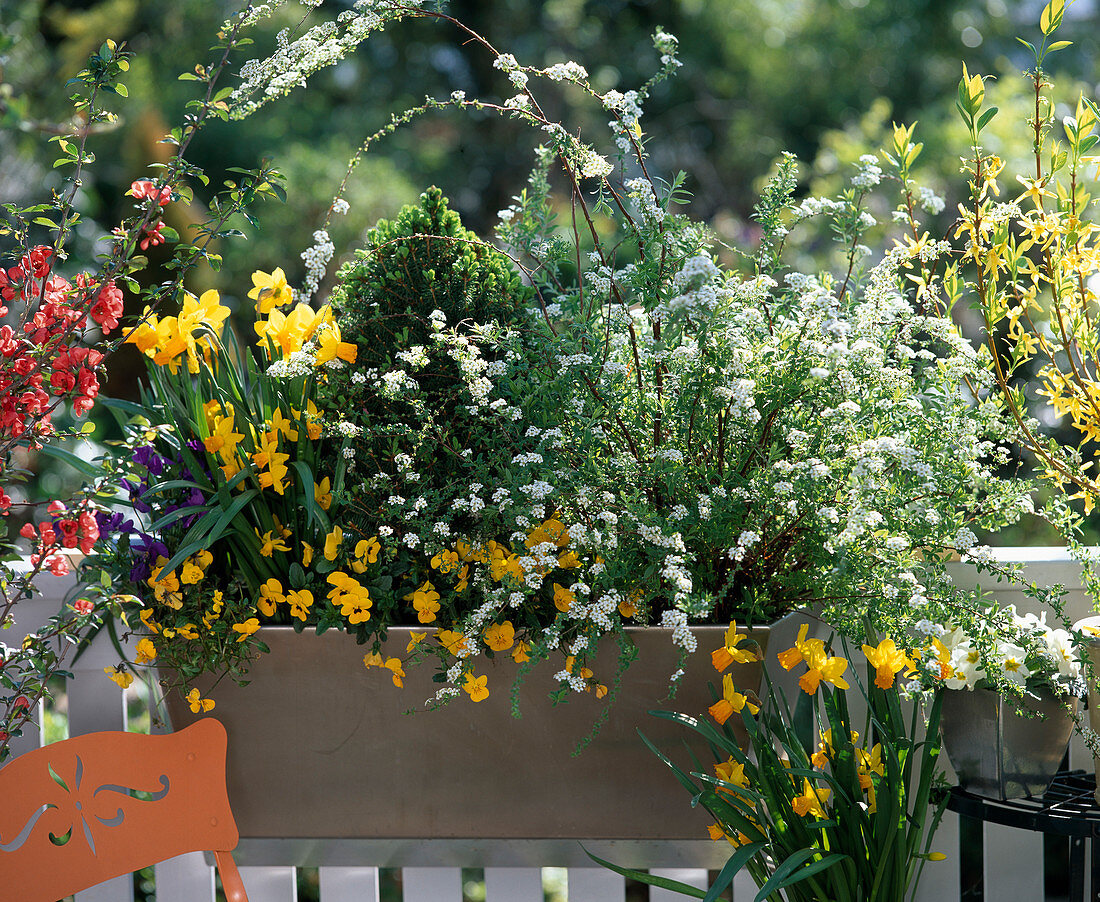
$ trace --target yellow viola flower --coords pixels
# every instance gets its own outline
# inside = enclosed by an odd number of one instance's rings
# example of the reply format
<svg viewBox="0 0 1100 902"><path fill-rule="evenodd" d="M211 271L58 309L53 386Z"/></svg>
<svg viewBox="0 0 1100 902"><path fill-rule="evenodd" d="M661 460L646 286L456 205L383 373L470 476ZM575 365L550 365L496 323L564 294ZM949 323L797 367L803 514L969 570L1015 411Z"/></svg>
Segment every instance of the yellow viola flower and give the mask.
<svg viewBox="0 0 1100 902"><path fill-rule="evenodd" d="M207 698L202 698L199 691L196 687L188 693L185 700L189 703L190 709L193 713L207 713L216 706L214 700Z"/></svg>
<svg viewBox="0 0 1100 902"><path fill-rule="evenodd" d="M267 315L276 307L285 306L293 302L293 292L288 283L284 272L281 268L277 268L270 274L259 271L254 272L251 277L254 286L248 293L248 297L257 302L256 309L258 315Z"/></svg>
<svg viewBox="0 0 1100 902"><path fill-rule="evenodd" d="M261 536L258 529L254 528L254 532L261 543L260 554L264 557L272 557L275 551L285 552L290 550L289 546L284 542L282 536L273 536L274 530L270 530L266 532Z"/></svg>
<svg viewBox="0 0 1100 902"><path fill-rule="evenodd" d="M466 643L466 637L460 632L443 629L436 631L435 637L446 650L452 655L457 657L462 652L468 651Z"/></svg>
<svg viewBox="0 0 1100 902"><path fill-rule="evenodd" d="M506 620L503 624L492 624L484 631L484 639L487 646L494 651L505 651L511 648L515 642L515 631L511 622Z"/></svg>
<svg viewBox="0 0 1100 902"><path fill-rule="evenodd" d="M395 657L391 657L384 662L383 666L391 671L394 685L399 688L403 688L403 681L405 677L405 673L401 660Z"/></svg>
<svg viewBox="0 0 1100 902"><path fill-rule="evenodd" d="M622 600L618 606L618 610L621 616L625 618L632 618L639 612L634 598Z"/></svg>
<svg viewBox="0 0 1100 902"><path fill-rule="evenodd" d="M759 710L759 706L750 701L746 695L736 691L730 673L723 676L723 697L708 708L709 713L720 724L725 724L732 714L739 713L747 706L750 712L755 715Z"/></svg>
<svg viewBox="0 0 1100 902"><path fill-rule="evenodd" d="M557 610L564 613L569 611L573 603L576 599L576 595L571 590L556 583L552 583L554 604Z"/></svg>
<svg viewBox="0 0 1100 902"><path fill-rule="evenodd" d="M747 636L738 633L736 621L731 621L725 635L724 645L712 652L712 664L717 671L723 672L735 663L749 663L758 660L757 652L737 647L747 640Z"/></svg>
<svg viewBox="0 0 1100 902"><path fill-rule="evenodd" d="M489 693L487 686L487 676L475 677L472 673L468 673L462 688L468 693L474 702L479 702L488 697Z"/></svg>
<svg viewBox="0 0 1100 902"><path fill-rule="evenodd" d="M136 655L135 660L137 664L142 665L151 663L155 660L157 653L155 646L149 638L143 638L137 643L135 651Z"/></svg>
<svg viewBox="0 0 1100 902"><path fill-rule="evenodd" d="M809 779L803 777L803 793L792 800L792 808L799 816L804 817L810 814L817 818L824 819L826 815L824 805L831 794L831 789L824 787L817 788L810 783Z"/></svg>
<svg viewBox="0 0 1100 902"><path fill-rule="evenodd" d="M406 648L406 653L410 653L428 636L427 632L422 632L410 631L410 640Z"/></svg>
<svg viewBox="0 0 1100 902"><path fill-rule="evenodd" d="M341 615L348 619L349 623L353 625L368 621L371 617L370 609L372 602L365 588L361 594L356 595L348 594L341 597Z"/></svg>
<svg viewBox="0 0 1100 902"><path fill-rule="evenodd" d="M290 612L291 616L304 622L307 618L308 613L314 602L312 591L304 590L293 590L287 593L286 597L286 601L290 606Z"/></svg>
<svg viewBox="0 0 1100 902"><path fill-rule="evenodd" d="M315 501L323 510L328 511L332 503L332 497L331 480L327 476L322 479L320 483L314 483L314 495Z"/></svg>
<svg viewBox="0 0 1100 902"><path fill-rule="evenodd" d="M104 668L104 673L114 682L123 689L127 689L134 681L134 676L126 668L124 662L112 667L109 666Z"/></svg>
<svg viewBox="0 0 1100 902"><path fill-rule="evenodd" d="M260 586L260 597L256 602L257 609L266 617L274 617L276 610L276 604L285 602L286 598L280 580L270 577L265 583Z"/></svg>
<svg viewBox="0 0 1100 902"><path fill-rule="evenodd" d="M182 637L189 640L194 641L199 639L199 634L196 625L192 623L188 623L183 626L177 628L178 634Z"/></svg>
<svg viewBox="0 0 1100 902"><path fill-rule="evenodd" d="M441 573L447 574L457 569L460 565L460 558L457 551L449 550L444 550L433 557L430 563L432 568L440 570Z"/></svg>
<svg viewBox="0 0 1100 902"><path fill-rule="evenodd" d="M154 619L153 612L151 609L147 608L139 611L139 618L144 625L153 633L155 634L159 632L159 626Z"/></svg>
<svg viewBox="0 0 1100 902"><path fill-rule="evenodd" d="M579 559L573 551L565 551L558 556L558 567L562 569L570 569L578 567L582 564Z"/></svg>
<svg viewBox="0 0 1100 902"><path fill-rule="evenodd" d="M913 669L913 664L903 651L899 650L892 639L886 637L875 647L864 644L862 649L868 661L876 670L875 685L883 689L890 689L894 684L896 674L904 669Z"/></svg>
<svg viewBox="0 0 1100 902"><path fill-rule="evenodd" d="M343 540L343 532L340 526L335 526L332 530L326 537L324 549L324 558L329 561L334 561L338 554L340 546Z"/></svg>
<svg viewBox="0 0 1100 902"><path fill-rule="evenodd" d="M190 559L183 562L181 567L179 577L180 583L184 585L192 585L196 584L202 580L204 576L204 570Z"/></svg>
<svg viewBox="0 0 1100 902"><path fill-rule="evenodd" d="M525 641L519 641L512 651L512 658L517 663L524 663L530 660L530 656L531 644Z"/></svg>
<svg viewBox="0 0 1100 902"><path fill-rule="evenodd" d="M314 553L313 545L302 540L301 544L302 548L302 566L307 569L311 564Z"/></svg>
<svg viewBox="0 0 1100 902"><path fill-rule="evenodd" d="M356 559L352 564L352 569L358 573L366 572L368 564L376 563L382 547L376 536L358 541L353 552Z"/></svg>
<svg viewBox="0 0 1100 902"><path fill-rule="evenodd" d="M253 617L246 620L244 622L232 625L232 630L239 634L236 641L239 643L245 641L248 637L256 632L260 629L260 624L258 618Z"/></svg>
<svg viewBox="0 0 1100 902"><path fill-rule="evenodd" d="M430 581L426 581L411 593L403 597L403 600L412 601L413 608L417 611L419 623L431 623L436 619L436 615L440 608L439 600L440 596Z"/></svg>

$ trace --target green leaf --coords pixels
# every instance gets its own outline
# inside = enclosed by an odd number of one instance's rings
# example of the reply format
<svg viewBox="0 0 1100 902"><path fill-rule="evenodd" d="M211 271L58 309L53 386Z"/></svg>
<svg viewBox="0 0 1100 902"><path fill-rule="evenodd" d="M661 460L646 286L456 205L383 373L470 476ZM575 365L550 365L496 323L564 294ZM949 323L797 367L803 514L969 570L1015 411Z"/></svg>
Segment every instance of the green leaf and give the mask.
<svg viewBox="0 0 1100 902"><path fill-rule="evenodd" d="M644 871L620 867L602 859L594 855L581 844L582 849L588 857L603 867L630 879L697 898L705 899L707 895L705 891L671 879L652 875Z"/></svg>
<svg viewBox="0 0 1100 902"><path fill-rule="evenodd" d="M981 131L992 119L998 111L998 107L991 107L980 116L977 123L977 131Z"/></svg>
<svg viewBox="0 0 1100 902"><path fill-rule="evenodd" d="M121 96L128 97L128 90L124 84L119 83L114 86L115 91Z"/></svg>
<svg viewBox="0 0 1100 902"><path fill-rule="evenodd" d="M778 866L772 875L761 887L753 902L765 902L775 891L799 882L826 867L830 867L849 856L832 853L824 857L822 861L800 870L802 864L816 855L821 854L822 850L814 848L796 850Z"/></svg>
<svg viewBox="0 0 1100 902"><path fill-rule="evenodd" d="M90 462L86 461L69 451L49 444L43 444L38 451L66 463L88 478L95 479L103 474L103 470Z"/></svg>

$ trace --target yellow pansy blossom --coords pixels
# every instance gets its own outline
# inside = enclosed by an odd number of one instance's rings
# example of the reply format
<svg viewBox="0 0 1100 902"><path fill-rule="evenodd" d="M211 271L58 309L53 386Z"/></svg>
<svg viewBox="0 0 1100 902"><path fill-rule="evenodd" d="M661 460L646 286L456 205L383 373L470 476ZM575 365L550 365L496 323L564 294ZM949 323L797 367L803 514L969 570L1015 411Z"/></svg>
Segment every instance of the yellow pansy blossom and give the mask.
<svg viewBox="0 0 1100 902"><path fill-rule="evenodd" d="M515 640L515 631L511 622L506 620L501 624L492 624L484 631L484 638L487 646L494 651L504 651L513 647Z"/></svg>
<svg viewBox="0 0 1100 902"><path fill-rule="evenodd" d="M320 483L314 483L314 497L315 501L323 510L328 511L332 503L332 491L330 478L326 476L322 479Z"/></svg>
<svg viewBox="0 0 1100 902"><path fill-rule="evenodd" d="M422 632L410 631L410 640L406 648L406 653L411 653L427 636L427 632Z"/></svg>
<svg viewBox="0 0 1100 902"><path fill-rule="evenodd" d="M239 634L237 640L238 643L242 642L260 629L260 624L258 618L247 618L244 622L232 625L232 630Z"/></svg>
<svg viewBox="0 0 1100 902"><path fill-rule="evenodd" d="M559 612L568 612L576 599L576 595L571 590L556 583L552 585L554 594L553 598L555 606Z"/></svg>
<svg viewBox="0 0 1100 902"><path fill-rule="evenodd" d="M104 673L114 682L123 689L127 689L134 681L134 675L125 669L125 664L121 663L113 667L108 666L104 668Z"/></svg>
<svg viewBox="0 0 1100 902"><path fill-rule="evenodd" d="M135 651L136 655L135 660L137 664L142 665L152 663L158 654L152 641L148 638L143 638L137 643Z"/></svg>
<svg viewBox="0 0 1100 902"><path fill-rule="evenodd" d="M343 532L340 526L335 526L330 533L326 535L324 550L324 558L329 561L334 561L338 554L340 546L343 540Z"/></svg>
<svg viewBox="0 0 1100 902"><path fill-rule="evenodd" d="M441 629L436 632L435 637L444 648L452 655L457 657L460 652L467 651L466 638L462 633L450 630Z"/></svg>
<svg viewBox="0 0 1100 902"><path fill-rule="evenodd" d="M270 578L260 586L260 597L256 602L257 609L266 617L271 617L275 615L277 603L281 603L286 601L282 585L277 578Z"/></svg>
<svg viewBox="0 0 1100 902"><path fill-rule="evenodd" d="M430 581L426 581L411 593L403 597L404 600L411 601L414 609L417 611L419 623L431 623L436 619L436 615L440 608L439 600L440 596Z"/></svg>
<svg viewBox="0 0 1100 902"><path fill-rule="evenodd" d="M468 673L462 688L466 692L470 695L472 701L479 702L488 697L489 693L487 686L487 676L475 677L472 673Z"/></svg>
<svg viewBox="0 0 1100 902"><path fill-rule="evenodd" d="M517 663L524 663L530 660L530 656L531 644L525 641L519 641L512 650L512 658Z"/></svg>
<svg viewBox="0 0 1100 902"><path fill-rule="evenodd" d="M290 612L291 616L302 621L306 620L308 613L314 602L313 595L311 591L303 589L289 591L286 596L286 601L290 606Z"/></svg>
<svg viewBox="0 0 1100 902"><path fill-rule="evenodd" d="M186 699L193 713L207 713L215 707L214 700L207 698L202 698L199 690L195 687L187 694Z"/></svg>

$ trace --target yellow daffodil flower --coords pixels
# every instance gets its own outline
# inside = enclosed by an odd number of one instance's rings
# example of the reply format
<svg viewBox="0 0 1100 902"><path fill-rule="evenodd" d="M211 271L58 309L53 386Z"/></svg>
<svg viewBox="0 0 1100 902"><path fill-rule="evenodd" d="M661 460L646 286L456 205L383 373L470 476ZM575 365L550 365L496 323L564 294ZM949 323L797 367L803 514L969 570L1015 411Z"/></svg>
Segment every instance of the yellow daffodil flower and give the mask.
<svg viewBox="0 0 1100 902"><path fill-rule="evenodd" d="M287 281L284 271L280 268L277 268L270 274L259 271L254 272L251 277L254 286L248 293L248 297L257 302L256 309L258 315L267 315L276 307L285 306L293 302L293 293Z"/></svg>
<svg viewBox="0 0 1100 902"><path fill-rule="evenodd" d="M733 684L732 675L726 674L723 678L723 697L714 704L710 706L708 710L712 717L720 724L725 724L732 714L739 713L747 706L753 715L759 712L759 706L750 701L747 696L737 691Z"/></svg>
<svg viewBox="0 0 1100 902"><path fill-rule="evenodd" d="M822 819L826 817L824 806L831 794L831 790L827 787L814 787L807 778L803 778L803 793L792 800L792 807L796 814L803 817L809 814Z"/></svg>
<svg viewBox="0 0 1100 902"><path fill-rule="evenodd" d="M258 529L254 528L254 532L261 543L260 554L264 557L272 557L275 551L285 552L290 550L289 546L284 542L281 536L273 536L274 529L266 532L261 536Z"/></svg>
<svg viewBox="0 0 1100 902"><path fill-rule="evenodd" d="M735 663L749 663L758 660L757 652L737 647L742 643L747 641L747 637L738 633L736 621L731 621L725 635L724 645L712 652L712 664L717 671L723 672Z"/></svg>
<svg viewBox="0 0 1100 902"><path fill-rule="evenodd" d="M868 661L876 670L875 685L883 689L890 689L894 684L896 674L904 669L913 669L913 664L903 652L897 648L893 640L889 638L883 638L876 648L864 643L862 649Z"/></svg>

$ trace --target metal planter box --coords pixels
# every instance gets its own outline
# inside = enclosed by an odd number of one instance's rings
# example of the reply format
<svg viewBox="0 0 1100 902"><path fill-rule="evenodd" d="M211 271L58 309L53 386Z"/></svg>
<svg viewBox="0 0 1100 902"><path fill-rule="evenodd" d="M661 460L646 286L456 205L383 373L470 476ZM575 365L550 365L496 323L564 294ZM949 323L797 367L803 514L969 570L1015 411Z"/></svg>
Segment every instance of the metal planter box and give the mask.
<svg viewBox="0 0 1100 902"><path fill-rule="evenodd" d="M304 864L335 864L352 859L367 841L377 864L449 864L460 849L467 859L479 840L496 840L486 864L524 864L529 843L539 840L543 865L587 863L576 840L601 840L593 848L634 858L652 843L663 843L670 863L699 862L699 848L717 850L702 856L720 864L730 851L706 840L707 817L669 770L638 738L638 729L686 769L695 769L684 740L708 769L714 757L689 729L647 714L652 709L675 710L702 717L713 700L708 682L720 688L721 676L712 668L709 651L722 643L723 627L695 627L700 650L690 656L675 700L668 700L668 680L680 657L667 629L649 628L629 631L640 652L623 676L621 690L596 738L577 756L575 747L592 729L605 704L591 693L577 695L553 708L546 694L556 687L553 664L541 663L520 689L521 718L511 716L510 693L518 666L505 655L485 664L491 695L476 705L464 694L439 710L410 712L435 693L431 664L409 669L403 689L393 687L388 670L363 667L364 647L345 634L299 635L289 628L265 628L260 636L272 650L254 663L246 688L227 681L199 686L217 705L211 713L225 724L229 734L228 774L230 799L243 838L265 842L243 845L245 863L260 863L280 855ZM602 645L593 671L610 685L616 669L618 646ZM167 699L170 717L177 728L197 718L175 691ZM760 663L732 667L738 686L758 687L761 679ZM410 629L390 629L389 646L403 654ZM668 842L687 841L693 853L669 857ZM752 631L765 651L769 630ZM424 842L434 843L435 853L424 855Z"/></svg>

